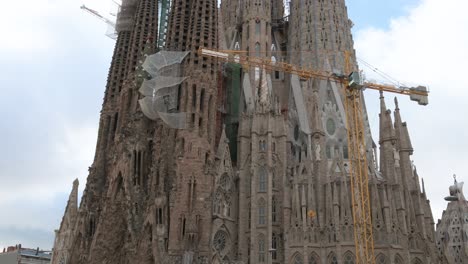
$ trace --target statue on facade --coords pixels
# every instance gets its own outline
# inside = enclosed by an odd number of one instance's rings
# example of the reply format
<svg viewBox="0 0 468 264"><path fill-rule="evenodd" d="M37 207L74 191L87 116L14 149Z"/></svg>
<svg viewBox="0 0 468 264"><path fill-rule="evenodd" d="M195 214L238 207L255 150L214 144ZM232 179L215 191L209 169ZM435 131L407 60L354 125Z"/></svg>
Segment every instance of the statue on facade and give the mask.
<svg viewBox="0 0 468 264"><path fill-rule="evenodd" d="M315 157L316 161L321 161L321 148L320 144L316 144L315 149Z"/></svg>

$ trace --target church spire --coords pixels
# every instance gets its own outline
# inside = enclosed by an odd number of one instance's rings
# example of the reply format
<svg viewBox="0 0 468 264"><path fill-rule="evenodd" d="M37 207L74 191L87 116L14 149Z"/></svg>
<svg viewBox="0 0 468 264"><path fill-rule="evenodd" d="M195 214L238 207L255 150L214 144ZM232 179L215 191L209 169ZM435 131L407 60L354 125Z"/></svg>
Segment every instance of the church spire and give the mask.
<svg viewBox="0 0 468 264"><path fill-rule="evenodd" d="M67 206L65 210L64 216L62 220L61 227L68 228L74 225L74 222L78 213L78 189L79 183L78 179L75 179L73 183L72 191L71 192L68 199Z"/></svg>
<svg viewBox="0 0 468 264"><path fill-rule="evenodd" d="M395 106L396 108L394 113L395 121L395 127L396 135L398 139L398 146L401 152L402 151L406 151L410 153L411 156L413 153L413 149L409 134L407 127L407 123L402 121L399 107L398 100L395 96Z"/></svg>
<svg viewBox="0 0 468 264"><path fill-rule="evenodd" d="M391 111L387 109L384 96L382 90L380 93L380 106L381 110L379 115L380 117L380 143L383 143L384 141L393 140L395 139L395 132L393 128L391 117L390 115Z"/></svg>

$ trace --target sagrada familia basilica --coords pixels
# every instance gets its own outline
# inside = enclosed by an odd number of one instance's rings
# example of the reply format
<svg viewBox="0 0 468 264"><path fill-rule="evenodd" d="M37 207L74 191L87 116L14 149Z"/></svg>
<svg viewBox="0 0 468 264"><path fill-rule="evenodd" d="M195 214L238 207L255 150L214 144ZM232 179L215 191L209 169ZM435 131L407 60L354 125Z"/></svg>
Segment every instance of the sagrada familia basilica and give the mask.
<svg viewBox="0 0 468 264"><path fill-rule="evenodd" d="M223 263L354 264L356 259L353 225L346 118L341 84L331 80L314 79L304 80L293 74L254 67L248 68L199 55L198 48L204 47L216 50L236 50L248 56L265 58L325 71L344 72L348 66L357 71L350 20L344 0L291 0L285 13L285 4L279 0L222 0L219 6L216 0L178 0L168 1L144 0L122 0L116 24L117 38L104 96L94 162L90 167L83 197L78 205L78 181L75 181L61 225L57 231L52 264L84 264ZM446 241L453 236L453 223L443 219L437 232L426 192L411 157L414 152L407 125L404 121L396 98L391 111L382 93L378 141L372 137L367 118L365 122L369 181L376 264L468 263L463 243ZM458 238L464 240L462 232L467 232L468 215L455 208L466 203L459 184L451 189L451 204L447 212L457 214ZM445 257L446 252L463 256L453 260ZM364 104L363 115L368 118ZM453 251L454 243L460 247Z"/></svg>

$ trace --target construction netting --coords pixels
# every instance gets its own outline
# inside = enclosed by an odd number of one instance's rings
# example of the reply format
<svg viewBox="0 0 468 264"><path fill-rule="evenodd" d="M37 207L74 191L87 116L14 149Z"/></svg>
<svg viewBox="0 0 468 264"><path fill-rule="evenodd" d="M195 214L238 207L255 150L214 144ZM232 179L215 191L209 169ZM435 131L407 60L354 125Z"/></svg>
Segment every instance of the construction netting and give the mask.
<svg viewBox="0 0 468 264"><path fill-rule="evenodd" d="M153 120L161 119L170 127L178 129L185 129L187 126L186 117L186 113L181 113L177 112L178 108L180 87L182 83L186 78L181 76L181 64L183 60L188 54L188 52L176 52L162 51L155 54L148 56L143 64L143 68L152 78L143 82L139 90L141 94L145 96L139 103L144 114L149 118Z"/></svg>

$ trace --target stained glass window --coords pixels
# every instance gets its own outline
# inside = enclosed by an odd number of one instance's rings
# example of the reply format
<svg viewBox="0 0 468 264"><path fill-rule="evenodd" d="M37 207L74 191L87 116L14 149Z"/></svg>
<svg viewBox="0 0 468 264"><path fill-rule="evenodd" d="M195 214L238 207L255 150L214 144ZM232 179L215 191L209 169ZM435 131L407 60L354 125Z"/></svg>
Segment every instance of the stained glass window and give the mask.
<svg viewBox="0 0 468 264"><path fill-rule="evenodd" d="M336 125L334 120L330 118L327 121L326 128L327 126L327 131L329 135L334 135L336 130Z"/></svg>
<svg viewBox="0 0 468 264"><path fill-rule="evenodd" d="M215 249L219 252L221 252L226 246L226 240L227 234L223 231L219 231L215 234L214 238L213 243Z"/></svg>

